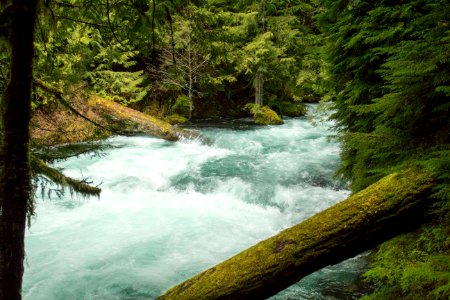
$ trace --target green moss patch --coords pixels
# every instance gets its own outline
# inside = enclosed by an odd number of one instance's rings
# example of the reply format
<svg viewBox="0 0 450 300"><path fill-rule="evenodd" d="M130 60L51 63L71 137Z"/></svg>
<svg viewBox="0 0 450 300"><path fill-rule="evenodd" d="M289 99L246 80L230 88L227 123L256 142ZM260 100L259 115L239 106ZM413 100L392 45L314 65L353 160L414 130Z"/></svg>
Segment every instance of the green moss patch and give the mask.
<svg viewBox="0 0 450 300"><path fill-rule="evenodd" d="M255 123L255 124L262 125L280 125L284 123L282 119L278 116L276 112L271 109L267 106L261 106L256 104L250 103L245 106L245 109L250 111L250 112L253 116Z"/></svg>

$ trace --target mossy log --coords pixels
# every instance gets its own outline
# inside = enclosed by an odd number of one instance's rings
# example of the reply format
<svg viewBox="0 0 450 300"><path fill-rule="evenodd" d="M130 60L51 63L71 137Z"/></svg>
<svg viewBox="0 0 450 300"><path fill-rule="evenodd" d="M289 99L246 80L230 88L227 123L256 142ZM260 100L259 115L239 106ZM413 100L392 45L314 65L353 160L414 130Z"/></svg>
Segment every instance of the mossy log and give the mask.
<svg viewBox="0 0 450 300"><path fill-rule="evenodd" d="M182 138L186 138L190 139L197 138L205 140L195 131L178 128L173 126L167 122L158 119L154 117L119 104L113 101L97 96L93 96L87 101L87 105L83 102L82 111L70 102L66 100L62 91L37 78L33 78L33 84L41 89L45 92L53 95L58 102L68 111L84 120L87 125L78 124L76 134L81 135L87 140L94 139L97 137L106 137L106 135L99 134L97 131L89 130L93 126L108 134L129 135L136 135L140 134L153 136L172 141L178 140ZM71 124L62 131L74 131ZM92 135L91 139L80 132L87 131Z"/></svg>
<svg viewBox="0 0 450 300"><path fill-rule="evenodd" d="M115 133L126 135L146 134L172 141L178 140L181 138L200 138L199 134L193 131L186 130L172 126L168 123L151 116L121 105L112 101L97 96L93 96L89 101L89 107L106 122L108 123L105 127L109 128Z"/></svg>
<svg viewBox="0 0 450 300"><path fill-rule="evenodd" d="M295 226L291 227L184 282L171 289L157 299L263 299L275 294L293 284L309 274L329 265L333 265L367 250L403 232L413 229L425 221L426 209L433 203L428 198L431 189L435 184L432 176L424 171L416 170L409 170L387 176L366 189Z"/></svg>

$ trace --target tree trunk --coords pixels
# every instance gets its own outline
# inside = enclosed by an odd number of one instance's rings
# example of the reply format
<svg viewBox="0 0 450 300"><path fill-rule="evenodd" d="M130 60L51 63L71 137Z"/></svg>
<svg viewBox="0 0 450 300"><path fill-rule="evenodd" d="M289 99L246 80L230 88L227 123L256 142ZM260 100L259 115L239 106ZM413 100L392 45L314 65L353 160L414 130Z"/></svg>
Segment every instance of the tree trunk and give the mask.
<svg viewBox="0 0 450 300"><path fill-rule="evenodd" d="M264 82L263 75L260 71L256 71L258 72L255 75L255 104L262 106L263 104L263 86Z"/></svg>
<svg viewBox="0 0 450 300"><path fill-rule="evenodd" d="M32 64L33 52L33 38L36 15L37 1L15 0L12 5L10 35L11 55L10 76L8 85L1 103L1 110L0 119L2 123L0 127L2 131L0 145L0 299L10 300L21 299L21 289L23 272L24 246L24 237L26 222L27 207L31 202L31 182L28 157L29 141L29 129L31 98Z"/></svg>
<svg viewBox="0 0 450 300"><path fill-rule="evenodd" d="M189 119L190 121L192 117L193 105L193 98L192 100L193 94L193 79L194 75L192 63L192 59L191 40L191 36L190 36L192 29L191 29L189 33L188 46L188 69L189 85L188 89L189 105Z"/></svg>
<svg viewBox="0 0 450 300"><path fill-rule="evenodd" d="M415 228L425 221L425 211L433 203L428 198L431 188L435 185L431 175L422 171L410 171L389 175L373 185L326 210L250 248L167 291L160 299L264 299L286 288L311 273L329 265L333 265L367 250L401 233Z"/></svg>

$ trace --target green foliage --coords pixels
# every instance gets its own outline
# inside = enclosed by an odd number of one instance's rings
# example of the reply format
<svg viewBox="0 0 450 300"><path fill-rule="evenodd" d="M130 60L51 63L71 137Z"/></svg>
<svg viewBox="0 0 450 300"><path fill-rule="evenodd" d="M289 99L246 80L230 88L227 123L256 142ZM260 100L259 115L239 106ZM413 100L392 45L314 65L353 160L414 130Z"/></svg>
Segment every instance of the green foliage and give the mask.
<svg viewBox="0 0 450 300"><path fill-rule="evenodd" d="M150 85L142 86L145 79L143 76L143 71L131 72L118 72L107 70L103 71L96 71L88 73L85 78L91 85L93 90L99 95L108 98L125 105L142 100L148 93L150 89Z"/></svg>
<svg viewBox="0 0 450 300"><path fill-rule="evenodd" d="M264 74L268 74L271 69L279 62L279 58L283 55L283 49L276 47L272 41L273 33L269 32L266 32L256 37L252 42L251 42L246 45L242 50L241 56L239 60L239 64L236 66L237 70L243 72L247 75L248 74L254 74L259 71Z"/></svg>
<svg viewBox="0 0 450 300"><path fill-rule="evenodd" d="M178 96L171 108L174 113L184 117L188 117L190 112L190 104L189 97L185 95L182 95Z"/></svg>
<svg viewBox="0 0 450 300"><path fill-rule="evenodd" d="M365 278L376 286L375 292L369 296L362 299L446 299L450 298L450 258L448 254L450 250L450 224L447 219L440 224L436 224L425 226L420 230L416 232L407 234L397 237L381 245L377 251L372 255L372 259L370 270L365 273Z"/></svg>
<svg viewBox="0 0 450 300"><path fill-rule="evenodd" d="M279 125L284 123L282 119L278 116L276 112L275 112L267 106L263 106L252 103L250 103L245 106L245 109L249 111L253 116L255 123L255 124L262 125Z"/></svg>
<svg viewBox="0 0 450 300"><path fill-rule="evenodd" d="M394 167L410 163L427 155L438 145L440 149L448 147L448 110L449 96L446 92L450 82L450 34L448 18L450 8L442 0L418 1L383 2L361 1L354 3L343 1L323 1L329 10L320 16L323 30L328 34L327 58L331 66L331 81L335 82L336 99L335 104L336 112L333 117L338 121L344 145L342 156L344 163L340 172L353 181L353 190L360 190L386 174Z"/></svg>
<svg viewBox="0 0 450 300"><path fill-rule="evenodd" d="M293 117L297 117L306 115L307 111L306 107L303 104L289 101L280 101L277 105L279 112L282 116Z"/></svg>
<svg viewBox="0 0 450 300"><path fill-rule="evenodd" d="M177 114L173 114L164 117L164 121L168 122L170 124L183 124L187 122L189 120L185 117L181 116Z"/></svg>
<svg viewBox="0 0 450 300"><path fill-rule="evenodd" d="M328 82L332 83L335 112L333 118L337 121L342 143L342 165L339 172L352 182L352 190L357 191L363 189L385 175L397 170L412 166L419 166L432 172L438 182L433 195L438 200L433 212L433 223L412 234L404 235L382 245L374 256L374 260L366 276L378 289L366 299L448 299L450 295L449 217L450 145L448 130L448 118L450 75L450 6L444 0L376 1L325 1L321 1L327 10L317 18L328 41L324 52L330 67L330 76Z"/></svg>
<svg viewBox="0 0 450 300"><path fill-rule="evenodd" d="M104 48L100 43L93 43L93 55L91 66L93 70L86 73L85 78L95 92L101 96L108 97L116 101L125 105L144 99L150 90L150 86L147 82L143 70L129 71L136 63L134 59L138 52L125 49L126 41L121 44L114 44Z"/></svg>
<svg viewBox="0 0 450 300"><path fill-rule="evenodd" d="M204 75L196 87L200 94L196 95L197 101L200 97L203 105L219 105L220 110L224 109L224 113L231 113L235 106L245 104L254 93L268 99L292 99L296 101L310 100L317 101L322 93L320 82L323 69L322 60L318 55L319 38L311 18L317 10L316 6L308 1L227 1L209 0L203 6L198 2L195 14L196 27L202 30L194 30L192 37L200 46L199 50L208 61L208 67L201 71ZM203 111L208 112L208 106ZM302 76L296 77L302 72ZM218 96L221 100L217 101Z"/></svg>
<svg viewBox="0 0 450 300"><path fill-rule="evenodd" d="M35 49L38 59L35 60L35 72L40 74L41 79L50 81L59 82L68 85L68 84L78 82L80 74L86 70L86 61L89 61L91 53L89 45L92 41L91 37L96 31L82 24L75 24L72 26L65 26L61 25L53 30L49 30L44 34L43 23L45 20L39 19L39 27L41 30L37 36L37 40L35 43Z"/></svg>

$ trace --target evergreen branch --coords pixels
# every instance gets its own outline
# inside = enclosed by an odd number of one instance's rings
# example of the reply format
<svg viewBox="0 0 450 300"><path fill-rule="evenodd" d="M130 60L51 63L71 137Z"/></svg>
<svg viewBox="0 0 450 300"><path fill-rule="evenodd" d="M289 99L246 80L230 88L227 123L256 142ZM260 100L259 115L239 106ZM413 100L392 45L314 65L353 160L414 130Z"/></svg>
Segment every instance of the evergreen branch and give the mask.
<svg viewBox="0 0 450 300"><path fill-rule="evenodd" d="M90 185L91 182L89 182L85 179L80 180L74 179L63 174L63 173L56 169L48 166L45 162L33 155L30 155L30 164L32 172L36 175L37 174L44 175L55 183L59 185L64 188L68 187L72 193L73 191L80 194L84 196L99 196L102 190L96 186L95 187Z"/></svg>
<svg viewBox="0 0 450 300"><path fill-rule="evenodd" d="M86 144L82 143L80 144L68 144L56 147L43 147L35 151L36 155L42 160L46 162L51 162L80 156L85 154L92 153L92 156L101 156L102 154L100 153L104 148L103 144L99 143L90 143Z"/></svg>

